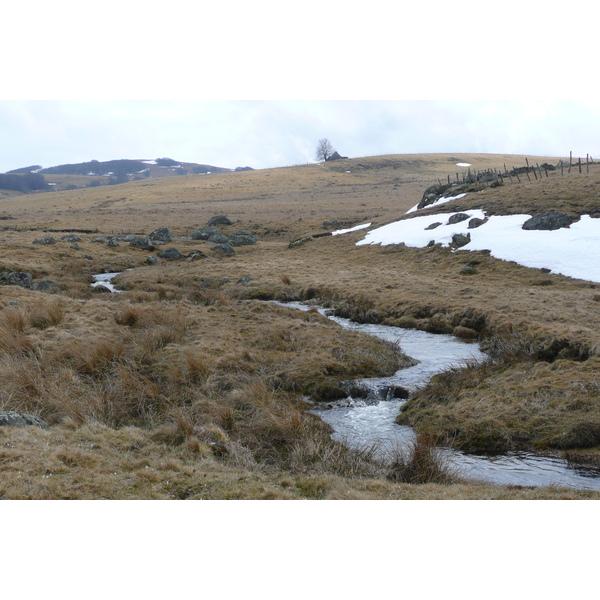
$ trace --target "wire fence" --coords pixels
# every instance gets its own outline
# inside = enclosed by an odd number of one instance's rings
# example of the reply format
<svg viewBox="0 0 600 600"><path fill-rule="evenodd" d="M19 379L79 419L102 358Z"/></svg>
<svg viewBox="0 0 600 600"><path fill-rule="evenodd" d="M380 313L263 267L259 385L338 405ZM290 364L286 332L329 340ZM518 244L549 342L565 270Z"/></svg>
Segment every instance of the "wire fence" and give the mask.
<svg viewBox="0 0 600 600"><path fill-rule="evenodd" d="M503 169L471 170L471 167L461 173L456 172L455 177L447 175L447 185L460 184L480 184L494 186L503 185L506 180L519 183L526 177L528 181L541 180L550 176L550 174L563 176L570 175L573 171L582 174L584 170L587 175L590 169L590 165L596 164L590 154L586 154L585 164L581 156L574 160L571 151L568 162L561 159L557 165L552 165L546 162L541 165L537 162L531 165L527 157L525 166L517 167L504 165ZM438 178L439 185L445 185L442 180Z"/></svg>

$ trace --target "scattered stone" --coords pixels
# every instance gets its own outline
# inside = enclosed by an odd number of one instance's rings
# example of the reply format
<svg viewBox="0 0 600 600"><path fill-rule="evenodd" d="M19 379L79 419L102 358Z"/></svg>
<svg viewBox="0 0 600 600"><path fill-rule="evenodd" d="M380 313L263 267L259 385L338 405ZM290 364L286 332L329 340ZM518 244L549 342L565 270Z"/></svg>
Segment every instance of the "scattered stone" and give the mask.
<svg viewBox="0 0 600 600"><path fill-rule="evenodd" d="M470 265L469 265L460 270L460 274L463 275L473 275L478 273L478 271L474 266Z"/></svg>
<svg viewBox="0 0 600 600"><path fill-rule="evenodd" d="M77 243L74 243L70 245L70 248L76 250L82 250L82 246Z"/></svg>
<svg viewBox="0 0 600 600"><path fill-rule="evenodd" d="M211 250L222 256L232 256L236 254L234 248L228 243L224 243L222 244L218 244L211 248Z"/></svg>
<svg viewBox="0 0 600 600"><path fill-rule="evenodd" d="M236 247L238 246L253 245L257 243L256 237L252 234L248 232L244 231L237 231L230 234L229 238L229 242L232 246Z"/></svg>
<svg viewBox="0 0 600 600"><path fill-rule="evenodd" d="M132 234L129 234L125 235L117 236L116 239L123 242L129 243L134 240L136 236Z"/></svg>
<svg viewBox="0 0 600 600"><path fill-rule="evenodd" d="M448 219L448 224L452 225L466 220L469 219L469 215L465 213L457 213L453 215Z"/></svg>
<svg viewBox="0 0 600 600"><path fill-rule="evenodd" d="M156 241L165 243L172 242L172 238L170 234L169 229L165 227L160 227L149 234L148 238L153 242L157 242Z"/></svg>
<svg viewBox="0 0 600 600"><path fill-rule="evenodd" d="M5 306L20 306L20 302L18 301L9 301L5 303ZM600 296L599 299L600 301Z"/></svg>
<svg viewBox="0 0 600 600"><path fill-rule="evenodd" d="M465 234L454 234L452 237L452 246L456 248L462 247L468 244L471 240L470 233Z"/></svg>
<svg viewBox="0 0 600 600"><path fill-rule="evenodd" d="M110 247L118 247L120 244L118 240L113 238L109 238L111 239L108 239L107 246Z"/></svg>
<svg viewBox="0 0 600 600"><path fill-rule="evenodd" d="M105 285L104 284L100 284L92 287L92 292L97 293L112 293L112 290Z"/></svg>
<svg viewBox="0 0 600 600"><path fill-rule="evenodd" d="M147 237L135 237L130 243L131 246L139 248L145 250L149 251L153 251L156 249L154 245L152 245L151 240Z"/></svg>
<svg viewBox="0 0 600 600"><path fill-rule="evenodd" d="M14 285L29 289L33 282L33 277L30 273L24 272L20 272L8 271L0 273L0 283L3 283L7 285Z"/></svg>
<svg viewBox="0 0 600 600"><path fill-rule="evenodd" d="M20 413L13 411L0 412L0 426L19 427L35 426L46 429L49 427L48 424L38 417L32 415Z"/></svg>
<svg viewBox="0 0 600 600"><path fill-rule="evenodd" d="M32 282L31 289L36 291L52 293L59 293L60 289L57 284L49 280L41 280L33 283Z"/></svg>
<svg viewBox="0 0 600 600"><path fill-rule="evenodd" d="M531 218L522 225L522 229L527 230L556 230L560 228L567 228L575 221L566 214L555 210L551 210L549 211Z"/></svg>
<svg viewBox="0 0 600 600"><path fill-rule="evenodd" d="M92 239L92 243L100 243L107 244L108 242L108 238L104 236L96 236Z"/></svg>
<svg viewBox="0 0 600 600"><path fill-rule="evenodd" d="M468 227L469 229L473 229L479 227L487 222L487 219L483 219L477 218L476 217L469 220Z"/></svg>
<svg viewBox="0 0 600 600"><path fill-rule="evenodd" d="M212 277L203 279L200 283L200 285L206 288L217 289L230 282L230 280L226 278Z"/></svg>
<svg viewBox="0 0 600 600"><path fill-rule="evenodd" d="M185 256L176 248L172 247L165 250L159 254L160 257L167 260L182 260Z"/></svg>
<svg viewBox="0 0 600 600"><path fill-rule="evenodd" d="M238 285L243 285L255 280L255 279L251 277L246 275L239 279L236 283Z"/></svg>
<svg viewBox="0 0 600 600"><path fill-rule="evenodd" d="M312 236L304 236L306 237L299 238L289 243L288 248L291 249L299 246L310 241L312 241Z"/></svg>
<svg viewBox="0 0 600 600"><path fill-rule="evenodd" d="M75 234L68 234L66 235L65 235L60 238L62 241L69 242L77 242L81 241L81 238Z"/></svg>
<svg viewBox="0 0 600 600"><path fill-rule="evenodd" d="M221 225L232 225L233 223L227 216L223 215L218 215L210 218L207 224L210 226Z"/></svg>
<svg viewBox="0 0 600 600"><path fill-rule="evenodd" d="M216 233L211 234L208 239L209 242L220 244L224 244L229 242L229 238L220 232L216 232Z"/></svg>
<svg viewBox="0 0 600 600"><path fill-rule="evenodd" d="M206 255L202 252L198 251L194 251L189 255L188 260L190 262L198 260L205 259Z"/></svg>
<svg viewBox="0 0 600 600"><path fill-rule="evenodd" d="M32 244L51 245L56 243L56 239L54 237L50 236L45 236L44 238L40 239L35 239Z"/></svg>
<svg viewBox="0 0 600 600"><path fill-rule="evenodd" d="M146 260L146 263L150 265L153 265L160 264L161 260L158 257L154 256L148 256Z"/></svg>
<svg viewBox="0 0 600 600"><path fill-rule="evenodd" d="M211 235L220 233L219 229L213 226L205 227L195 230L190 237L194 240L200 240L207 241Z"/></svg>
<svg viewBox="0 0 600 600"><path fill-rule="evenodd" d="M442 225L442 223L440 222L435 222L426 227L425 230L432 230Z"/></svg>

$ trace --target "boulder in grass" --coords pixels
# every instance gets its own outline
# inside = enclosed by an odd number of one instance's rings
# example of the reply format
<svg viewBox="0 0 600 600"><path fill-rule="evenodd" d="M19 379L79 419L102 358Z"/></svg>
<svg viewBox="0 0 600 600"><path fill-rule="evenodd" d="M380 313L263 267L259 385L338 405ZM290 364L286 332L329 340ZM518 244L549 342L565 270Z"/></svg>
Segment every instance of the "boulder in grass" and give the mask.
<svg viewBox="0 0 600 600"><path fill-rule="evenodd" d="M165 227L160 227L152 232L148 237L151 241L156 242L161 242L165 243L172 242L172 238L170 234L169 229Z"/></svg>
<svg viewBox="0 0 600 600"><path fill-rule="evenodd" d="M256 244L256 237L252 234L248 232L244 231L237 231L230 234L229 238L229 242L232 246L236 247L237 246L252 245Z"/></svg>
<svg viewBox="0 0 600 600"><path fill-rule="evenodd" d="M210 249L220 256L234 256L236 253L233 247L229 243L217 244Z"/></svg>
<svg viewBox="0 0 600 600"><path fill-rule="evenodd" d="M190 237L194 240L200 240L207 241L212 235L221 233L218 228L213 226L208 226L195 230Z"/></svg>
<svg viewBox="0 0 600 600"><path fill-rule="evenodd" d="M33 244L47 245L51 245L56 243L56 239L54 237L50 236L45 236L44 238L38 239L33 240Z"/></svg>
<svg viewBox="0 0 600 600"><path fill-rule="evenodd" d="M210 218L207 224L210 226L221 225L231 225L234 223L225 215L217 215Z"/></svg>
<svg viewBox="0 0 600 600"><path fill-rule="evenodd" d="M21 427L36 426L44 429L48 428L48 424L38 417L32 415L20 413L13 411L0 412L0 426L17 427Z"/></svg>
<svg viewBox="0 0 600 600"><path fill-rule="evenodd" d="M144 250L151 251L155 251L155 246L153 246L149 237L135 237L130 243L131 246L139 248Z"/></svg>
<svg viewBox="0 0 600 600"><path fill-rule="evenodd" d="M0 273L0 283L4 283L8 285L16 285L25 288L30 289L32 285L33 281L33 277L30 273L24 272L17 272L12 271Z"/></svg>
<svg viewBox="0 0 600 600"><path fill-rule="evenodd" d="M73 243L81 241L81 238L75 234L68 234L61 237L61 241L69 242Z"/></svg>
<svg viewBox="0 0 600 600"><path fill-rule="evenodd" d="M167 260L182 260L185 256L176 248L172 247L165 250L159 254L160 258Z"/></svg>
<svg viewBox="0 0 600 600"><path fill-rule="evenodd" d="M469 219L469 215L465 213L456 213L451 216L448 220L448 224L455 224L466 220Z"/></svg>
<svg viewBox="0 0 600 600"><path fill-rule="evenodd" d="M41 281L35 282L31 285L31 289L38 291L50 293L58 293L60 290L57 284L49 280L39 280Z"/></svg>

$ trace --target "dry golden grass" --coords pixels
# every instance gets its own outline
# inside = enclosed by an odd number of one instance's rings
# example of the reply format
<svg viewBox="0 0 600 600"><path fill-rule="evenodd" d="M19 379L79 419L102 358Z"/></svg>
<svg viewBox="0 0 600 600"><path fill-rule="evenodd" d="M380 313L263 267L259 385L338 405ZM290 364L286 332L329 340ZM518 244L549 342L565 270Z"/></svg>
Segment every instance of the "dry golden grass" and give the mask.
<svg viewBox="0 0 600 600"><path fill-rule="evenodd" d="M279 497L283 498L508 497L591 497L586 494L465 486L399 485L385 480L387 471L369 459L369 452L353 453L330 441L327 428L305 412L300 395L335 396L340 380L395 370L398 358L391 347L339 330L316 312L303 313L259 302L263 299L315 299L334 308L338 314L362 320L484 338L501 364L473 375L480 384L471 388L463 373L444 383L454 401L407 412L446 433L457 419L465 430L473 424L490 423L511 441L508 447L576 447L589 433L580 423L595 422L598 398L593 359L600 351L599 293L595 285L502 262L482 253L454 253L443 248L356 247L364 232L318 238L289 250L290 240L324 231L323 221L390 223L420 201L424 188L457 172L456 162L470 162L476 170L524 165L524 157L493 155L402 155L345 160L328 164L206 176L188 176L0 200L0 211L16 218L0 236L3 255L0 271L9 268L56 281L61 293L52 295L9 286L0 286L0 407L37 414L52 423L49 432L2 431L20 448L36 439L59 448L49 469L31 455L21 461L15 452L8 459L29 475L20 483L12 475L3 489L5 497ZM588 173L509 184L465 198L457 209L482 207L491 212L519 212L555 208L576 214L593 209L600 176L594 165ZM148 253L125 244L115 248L92 242L94 234L81 234L81 251L60 240L52 246L33 245L43 229L89 229L107 235L130 231L147 234L163 224L178 236L172 244L186 254L202 249L205 259L147 266ZM189 240L188 233L216 214L228 214L236 223L223 231L245 229L258 234L258 245L239 248L233 258L216 257L208 243ZM134 454L111 446L120 435L152 448L152 460L133 478L128 475ZM90 287L92 273L125 270L115 281L127 294L99 294ZM188 471L199 461L209 465L210 486L204 489ZM77 444L78 434L105 449L89 457ZM125 453L115 476L105 469L117 452ZM467 277L459 273L467 262L477 262L478 274ZM231 280L219 288L201 285L210 276ZM58 485L40 480L42 467L50 471ZM234 283L247 274L254 280L241 286ZM556 163L558 158L536 157L536 161ZM535 386L545 380L544 394ZM221 444L227 454L216 458ZM177 480L176 490L165 483Z"/></svg>

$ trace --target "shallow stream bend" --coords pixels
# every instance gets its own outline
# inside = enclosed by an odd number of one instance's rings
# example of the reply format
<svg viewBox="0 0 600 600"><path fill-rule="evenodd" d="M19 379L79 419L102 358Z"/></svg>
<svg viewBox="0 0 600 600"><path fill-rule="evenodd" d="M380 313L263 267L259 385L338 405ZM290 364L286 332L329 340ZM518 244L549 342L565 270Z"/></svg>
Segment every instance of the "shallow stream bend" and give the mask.
<svg viewBox="0 0 600 600"><path fill-rule="evenodd" d="M494 456L466 454L447 448L442 448L446 460L461 477L503 485L538 486L559 486L579 489L600 490L600 469L573 466L561 458L545 457L523 452L517 452ZM359 324L343 318L332 316L326 309L318 308L320 312L343 327L365 333L393 342L398 342L403 352L420 361L416 366L398 371L392 377L360 380L361 384L378 389L394 386L416 388L425 384L433 375L453 366L460 366L467 360L477 360L485 358L477 344L464 342L450 335L431 334L426 332L381 325ZM395 418L405 400L385 400L374 404L358 399L349 398L344 401L328 403L326 408L317 408L313 412L334 428L333 438L352 446L363 446L367 444L377 444L385 454L386 449L408 447L415 437L412 428L395 424ZM312 306L293 302L280 305L308 311Z"/></svg>

